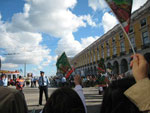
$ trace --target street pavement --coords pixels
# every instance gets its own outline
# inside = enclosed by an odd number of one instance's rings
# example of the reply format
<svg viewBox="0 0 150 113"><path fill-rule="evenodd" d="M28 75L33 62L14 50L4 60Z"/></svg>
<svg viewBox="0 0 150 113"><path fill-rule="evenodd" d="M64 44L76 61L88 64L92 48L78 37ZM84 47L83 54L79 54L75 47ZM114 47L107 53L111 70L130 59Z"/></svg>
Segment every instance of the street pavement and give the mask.
<svg viewBox="0 0 150 113"><path fill-rule="evenodd" d="M94 87L90 87L88 88L83 88L83 90L85 97L87 108L88 113L100 113L100 107L102 100L103 96L102 98L102 95L98 95L98 89ZM45 101L45 96L43 93L43 104L42 106L38 106L39 96L39 90L40 89L36 88L25 87L23 91L25 96L26 101L28 106L29 111L30 111L34 109L38 112L39 111L44 107ZM48 90L49 96L51 95L54 90L56 90L56 88L49 88Z"/></svg>

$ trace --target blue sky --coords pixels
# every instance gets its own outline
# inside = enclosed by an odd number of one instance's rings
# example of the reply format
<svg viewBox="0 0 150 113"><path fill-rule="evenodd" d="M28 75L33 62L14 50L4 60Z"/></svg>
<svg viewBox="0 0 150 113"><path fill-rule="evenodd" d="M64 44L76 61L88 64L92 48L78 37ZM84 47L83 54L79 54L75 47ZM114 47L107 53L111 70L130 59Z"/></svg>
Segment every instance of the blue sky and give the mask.
<svg viewBox="0 0 150 113"><path fill-rule="evenodd" d="M56 68L55 64L57 58L64 50L68 56L72 57L78 53L105 33L118 23L116 19L112 14L108 13L109 9L103 0L42 0L1 0L0 3L0 56L2 60L2 69L7 70L18 70L23 69L23 65L26 61L27 65L27 72L31 72L35 75L39 75L39 71L41 70L45 71L46 75L50 76L56 74ZM140 0L134 0L134 10L136 10L141 4ZM4 55L8 53L20 53L15 55ZM141 3L143 4L146 0Z"/></svg>

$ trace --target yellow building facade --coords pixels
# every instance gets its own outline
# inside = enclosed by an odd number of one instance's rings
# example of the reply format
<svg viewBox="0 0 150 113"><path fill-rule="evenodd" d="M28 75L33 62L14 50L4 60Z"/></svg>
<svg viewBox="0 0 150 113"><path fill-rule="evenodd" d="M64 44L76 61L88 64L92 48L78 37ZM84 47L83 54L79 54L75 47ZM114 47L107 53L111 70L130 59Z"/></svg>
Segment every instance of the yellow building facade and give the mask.
<svg viewBox="0 0 150 113"><path fill-rule="evenodd" d="M82 51L75 56L71 61L71 63L76 69L79 73L79 74L84 73L84 75L91 75L97 74L98 61L102 58L104 59L106 68L110 68L111 67L113 74L118 74L127 72L131 68L129 67L130 61L130 57L133 53L130 46L129 42L122 30L120 26L121 25L117 25L97 40ZM145 4L139 9L134 12L131 17L131 25L130 30L128 35L129 35L131 42L134 48L137 53L145 54L149 52L150 52L150 1L146 1L148 2Z"/></svg>

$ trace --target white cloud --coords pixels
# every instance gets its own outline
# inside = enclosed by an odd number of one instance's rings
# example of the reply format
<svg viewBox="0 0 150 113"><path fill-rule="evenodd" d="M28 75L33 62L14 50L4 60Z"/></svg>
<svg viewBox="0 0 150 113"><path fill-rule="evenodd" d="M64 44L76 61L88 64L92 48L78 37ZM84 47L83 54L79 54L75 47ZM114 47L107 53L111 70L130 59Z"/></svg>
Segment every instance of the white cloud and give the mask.
<svg viewBox="0 0 150 113"><path fill-rule="evenodd" d="M42 42L42 38L41 34L37 33L25 32L18 32L16 33L4 32L0 30L0 48L2 48L4 49L6 53L10 53L14 55L8 55L6 54L5 58L5 62L9 62L17 64L25 63L38 64L44 60L42 59L47 59L50 53L50 49L49 49L46 47L40 45L41 40ZM17 54L14 54L15 53Z"/></svg>
<svg viewBox="0 0 150 113"><path fill-rule="evenodd" d="M0 21L2 17L1 14L0 12L0 14Z"/></svg>
<svg viewBox="0 0 150 113"><path fill-rule="evenodd" d="M53 61L55 61L56 63L57 59L58 56L48 56L46 60L42 63L42 66L47 66Z"/></svg>
<svg viewBox="0 0 150 113"><path fill-rule="evenodd" d="M41 33L45 33L55 37L61 38L58 42L58 46L56 50L57 55L61 54L64 50L66 52L68 56L73 56L75 55L97 39L97 38L88 37L88 38L81 39L81 43L75 39L73 33L77 31L79 27L86 27L88 23L89 26L96 27L96 23L92 19L91 15L84 15L78 16L72 13L73 8L74 8L77 3L77 0L26 0L26 2L23 9L24 13L20 13L14 14L10 22L2 22L1 18L2 18L0 13L0 48L3 48L6 53L16 53L18 54L10 55L5 55L4 58L3 63L7 64L8 66L10 63L10 66L15 68L17 64L27 63L31 63L32 64L37 65L37 69L41 69L45 66L49 65L52 61L56 61L57 60L57 56L52 56L50 55L51 49L45 46L41 45L43 38L41 34Z"/></svg>
<svg viewBox="0 0 150 113"><path fill-rule="evenodd" d="M17 67L17 64L21 64L26 63L34 64L38 65L45 60L47 60L49 58L50 54L50 49L49 49L46 47L39 44L42 42L42 35L40 33L28 32L24 31L16 32L9 32L7 29L6 31L7 23L2 23L0 20L0 48L2 48L3 54L2 60L5 68L6 67L13 68ZM5 51L5 55L4 53ZM11 66L8 66L9 65Z"/></svg>
<svg viewBox="0 0 150 113"><path fill-rule="evenodd" d="M93 37L81 38L81 42L82 46L83 49L90 45L91 44L99 38L99 36L97 36Z"/></svg>
<svg viewBox="0 0 150 113"><path fill-rule="evenodd" d="M1 62L5 61L5 57L4 57L0 55L0 58Z"/></svg>
<svg viewBox="0 0 150 113"><path fill-rule="evenodd" d="M29 16L30 6L29 4L25 4L24 7L24 16L27 17Z"/></svg>
<svg viewBox="0 0 150 113"><path fill-rule="evenodd" d="M106 11L104 10L108 7L107 6L104 0L88 0L88 4L90 8L91 7L94 11L101 10Z"/></svg>
<svg viewBox="0 0 150 113"><path fill-rule="evenodd" d="M81 16L82 20L88 21L87 22L87 24L93 27L96 27L96 23L93 21L91 15L88 14L88 15Z"/></svg>
<svg viewBox="0 0 150 113"><path fill-rule="evenodd" d="M2 69L3 69L16 68L19 66L16 64L9 63L5 63L3 64L2 65Z"/></svg>
<svg viewBox="0 0 150 113"><path fill-rule="evenodd" d="M55 37L59 37L60 39L58 43L58 47L57 50L56 48L57 54L61 54L62 51L67 51L65 52L72 56L79 52L82 49L81 44L79 41L75 40L75 38L72 33L77 31L79 27L86 27L87 24L93 27L96 27L96 23L94 22L93 22L92 18L89 14L87 15L76 16L76 15L71 12L71 11L75 6L77 2L77 0L63 0L65 1L59 0L27 0L27 2L24 6L24 13L19 13L14 15L12 19L12 22L6 24L6 28L8 32L9 31L13 33L18 32L26 31L27 32L43 32L51 35Z"/></svg>
<svg viewBox="0 0 150 113"><path fill-rule="evenodd" d="M58 55L57 55L53 57L53 61L57 61Z"/></svg>
<svg viewBox="0 0 150 113"><path fill-rule="evenodd" d="M58 41L58 48L56 49L56 53L59 55L63 52L65 51L68 56L73 56L82 50L82 46L81 46L80 42L75 40L73 34L71 33L62 38Z"/></svg>
<svg viewBox="0 0 150 113"><path fill-rule="evenodd" d="M86 25L86 23L80 18L71 12L69 9L74 7L76 5L77 1L75 0L52 0L28 0L28 1L24 6L24 13L15 14L12 19L12 23L8 23L8 25L7 29L13 32L20 31L20 30L34 32L36 31L41 32L47 33L56 37L60 37L60 38L67 33L73 32L77 31L77 28L83 26L81 27L85 27Z"/></svg>
<svg viewBox="0 0 150 113"><path fill-rule="evenodd" d="M111 14L107 12L105 13L104 14L102 18L102 23L104 30L105 33L114 27L118 22L116 18L116 17Z"/></svg>
<svg viewBox="0 0 150 113"><path fill-rule="evenodd" d="M42 70L42 66L37 66L39 67L35 70L39 72L39 70Z"/></svg>
<svg viewBox="0 0 150 113"><path fill-rule="evenodd" d="M91 37L93 36L85 38L81 38L81 43L73 39L75 38L72 36L69 37L71 38L64 39L66 38L62 38L58 43L58 49L56 51L57 53L61 53L59 55L63 52L64 52L65 49L65 51L67 55L67 56L71 57L75 55L84 49L99 38L99 36Z"/></svg>
<svg viewBox="0 0 150 113"><path fill-rule="evenodd" d="M132 12L138 9L148 1L146 0L133 0L133 5Z"/></svg>

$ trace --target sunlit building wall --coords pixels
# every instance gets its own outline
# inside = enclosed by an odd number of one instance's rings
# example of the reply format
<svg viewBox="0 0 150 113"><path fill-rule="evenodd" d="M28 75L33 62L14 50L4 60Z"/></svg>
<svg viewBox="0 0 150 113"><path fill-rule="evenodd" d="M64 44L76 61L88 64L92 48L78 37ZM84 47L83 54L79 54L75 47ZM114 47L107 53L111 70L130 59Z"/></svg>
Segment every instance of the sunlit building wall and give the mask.
<svg viewBox="0 0 150 113"><path fill-rule="evenodd" d="M120 26L121 25L116 25L115 27L102 36L97 40L82 51L75 56L71 61L71 63L74 67L78 73L84 72L84 75L93 75L97 74L98 61L103 57L105 61L105 65L107 68L111 67L113 71L114 74L118 74L127 72L131 68L129 67L130 61L130 57L133 53L130 46L128 41ZM148 52L150 52L150 1L146 1L148 2L145 4L139 9L134 12L131 17L131 25L129 33L130 40L134 47L137 53L140 53L144 54Z"/></svg>

